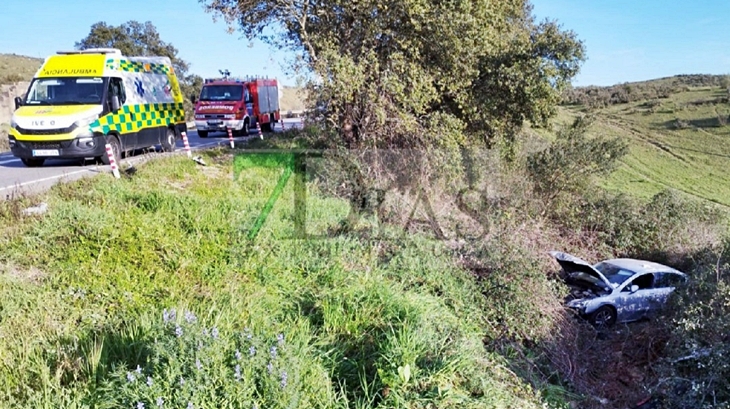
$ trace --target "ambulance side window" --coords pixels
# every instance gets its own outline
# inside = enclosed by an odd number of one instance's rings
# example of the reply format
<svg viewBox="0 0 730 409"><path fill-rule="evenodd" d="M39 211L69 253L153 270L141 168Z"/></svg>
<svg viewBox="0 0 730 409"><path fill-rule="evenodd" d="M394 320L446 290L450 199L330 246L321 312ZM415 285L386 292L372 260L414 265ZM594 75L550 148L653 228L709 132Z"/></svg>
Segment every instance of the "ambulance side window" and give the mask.
<svg viewBox="0 0 730 409"><path fill-rule="evenodd" d="M120 104L123 105L126 100L126 95L123 82L120 78L110 78L110 85L109 94L110 98L113 96L118 96Z"/></svg>
<svg viewBox="0 0 730 409"><path fill-rule="evenodd" d="M248 103L252 102L251 96L249 92L248 88L244 87L244 99L245 103Z"/></svg>

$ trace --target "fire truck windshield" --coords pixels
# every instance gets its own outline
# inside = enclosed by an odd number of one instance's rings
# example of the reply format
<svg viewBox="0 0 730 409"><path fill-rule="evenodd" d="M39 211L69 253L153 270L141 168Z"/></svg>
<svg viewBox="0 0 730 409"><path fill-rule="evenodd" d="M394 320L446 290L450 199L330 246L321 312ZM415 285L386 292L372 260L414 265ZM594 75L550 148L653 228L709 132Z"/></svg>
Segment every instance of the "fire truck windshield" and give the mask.
<svg viewBox="0 0 730 409"><path fill-rule="evenodd" d="M199 100L204 101L240 101L243 97L243 85L207 85L203 87Z"/></svg>

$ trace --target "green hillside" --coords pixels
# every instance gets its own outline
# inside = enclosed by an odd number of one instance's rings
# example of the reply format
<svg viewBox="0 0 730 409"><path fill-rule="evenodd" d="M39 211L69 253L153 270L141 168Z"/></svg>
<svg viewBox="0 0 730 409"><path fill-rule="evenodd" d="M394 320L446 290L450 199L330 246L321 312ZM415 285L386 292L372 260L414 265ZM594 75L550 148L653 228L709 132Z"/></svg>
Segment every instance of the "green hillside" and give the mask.
<svg viewBox="0 0 730 409"><path fill-rule="evenodd" d="M679 76L652 81L602 88L582 89L584 100L579 104L563 105L557 123L566 123L578 114L592 113L596 116L592 131L595 135L618 136L627 138L630 144L630 153L623 161L623 165L602 184L609 189L628 193L644 198L649 198L663 189L672 188L682 192L689 196L703 199L725 206L730 206L730 175L726 171L730 163L730 126L727 121L730 114L729 92L727 88L727 79L722 76ZM608 100L601 101L601 95L610 95ZM573 91L574 102L580 99L574 96L580 92Z"/></svg>

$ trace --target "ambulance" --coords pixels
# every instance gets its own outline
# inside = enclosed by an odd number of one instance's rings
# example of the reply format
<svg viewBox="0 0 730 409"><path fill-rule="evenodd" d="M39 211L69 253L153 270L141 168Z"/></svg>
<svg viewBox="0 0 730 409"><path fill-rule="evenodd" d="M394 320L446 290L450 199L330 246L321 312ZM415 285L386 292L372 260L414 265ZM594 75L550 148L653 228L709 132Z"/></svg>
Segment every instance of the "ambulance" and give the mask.
<svg viewBox="0 0 730 409"><path fill-rule="evenodd" d="M96 159L105 164L110 164L105 145L110 144L117 164L124 154L136 150L160 145L164 151L172 151L186 126L182 95L176 75L169 57L130 57L122 55L120 50L112 48L98 48L78 51L61 51L54 55L47 57L31 82L24 98L15 98L15 111L12 118L9 139L12 154L29 167L42 166L47 159L58 158Z"/></svg>
<svg viewBox="0 0 730 409"><path fill-rule="evenodd" d="M220 79L210 78L205 80L195 107L195 123L198 136L205 139L210 132L226 132L230 129L233 134L247 136L253 127L260 126L262 131L272 132L277 121L281 120L279 101L281 92L277 79L252 77L236 78L227 77Z"/></svg>

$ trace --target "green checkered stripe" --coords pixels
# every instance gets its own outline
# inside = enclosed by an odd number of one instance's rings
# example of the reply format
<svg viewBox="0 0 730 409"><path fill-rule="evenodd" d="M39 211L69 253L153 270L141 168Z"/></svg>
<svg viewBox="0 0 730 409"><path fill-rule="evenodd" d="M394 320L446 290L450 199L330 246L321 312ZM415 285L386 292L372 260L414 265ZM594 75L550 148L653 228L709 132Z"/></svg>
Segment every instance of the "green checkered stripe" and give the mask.
<svg viewBox="0 0 730 409"><path fill-rule="evenodd" d="M106 69L117 70L128 72L146 73L149 72L145 69L145 65L149 65L150 69L149 73L159 74L163 74L167 75L170 71L170 67L168 65L155 63L148 63L126 60L127 59L120 60L108 59L106 62Z"/></svg>
<svg viewBox="0 0 730 409"><path fill-rule="evenodd" d="M120 133L126 133L137 132L143 129L152 127L163 126L180 123L185 121L185 115L182 103L156 103L141 105L123 106L121 110L117 113L104 116L96 121L91 125L92 130L106 134L112 131L116 131Z"/></svg>

